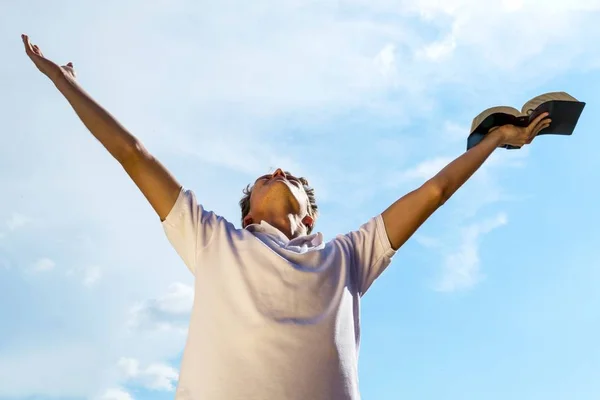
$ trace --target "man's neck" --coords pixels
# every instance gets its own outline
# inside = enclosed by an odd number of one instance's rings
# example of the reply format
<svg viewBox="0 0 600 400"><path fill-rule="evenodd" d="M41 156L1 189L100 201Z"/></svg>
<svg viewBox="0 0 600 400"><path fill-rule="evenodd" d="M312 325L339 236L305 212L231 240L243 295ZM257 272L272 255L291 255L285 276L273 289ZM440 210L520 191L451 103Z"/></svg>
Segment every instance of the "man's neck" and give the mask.
<svg viewBox="0 0 600 400"><path fill-rule="evenodd" d="M295 221L294 217L291 214L283 217L271 215L272 216L266 215L262 218L260 220L267 222L267 223L280 231L290 240L305 234L303 227L301 223Z"/></svg>

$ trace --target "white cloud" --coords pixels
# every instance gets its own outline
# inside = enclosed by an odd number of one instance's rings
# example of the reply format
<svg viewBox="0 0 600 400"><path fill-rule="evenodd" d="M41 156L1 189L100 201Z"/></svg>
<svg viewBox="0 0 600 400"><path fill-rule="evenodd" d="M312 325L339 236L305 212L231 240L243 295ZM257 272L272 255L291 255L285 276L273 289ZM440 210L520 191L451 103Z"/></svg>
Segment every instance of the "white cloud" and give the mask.
<svg viewBox="0 0 600 400"><path fill-rule="evenodd" d="M100 279L102 274L100 268L95 266L93 266L85 269L85 273L83 279L83 285L88 287L93 285Z"/></svg>
<svg viewBox="0 0 600 400"><path fill-rule="evenodd" d="M6 221L5 226L9 232L17 230L30 223L33 220L29 217L19 213L15 212L15 213L11 214L9 218ZM4 239L8 236L6 232L0 231L0 239Z"/></svg>
<svg viewBox="0 0 600 400"><path fill-rule="evenodd" d="M378 66L381 73L382 74L387 77L395 73L397 68L396 63L396 56L395 54L396 50L396 46L392 43L391 43L384 46L378 54L376 55L375 60L376 65Z"/></svg>
<svg viewBox="0 0 600 400"><path fill-rule="evenodd" d="M94 286L102 277L102 270L99 266L90 265L88 266L70 269L64 274L68 277L75 277L80 280L82 285L88 287Z"/></svg>
<svg viewBox="0 0 600 400"><path fill-rule="evenodd" d="M507 223L507 218L505 214L499 214L494 218L485 220L479 223L473 224L463 229L460 236L460 242L455 250L450 252L444 256L442 275L436 289L440 291L447 292L468 289L477 284L483 277L480 267L479 246L482 236Z"/></svg>
<svg viewBox="0 0 600 400"><path fill-rule="evenodd" d="M97 398L97 400L134 400L134 399L131 395L131 394L124 390L119 388L111 388L113 389L108 389L103 395Z"/></svg>
<svg viewBox="0 0 600 400"><path fill-rule="evenodd" d="M450 56L456 47L456 39L451 35L449 35L443 39L439 41L434 42L427 45L422 49L418 51L417 55L428 59L432 61L441 61L445 58Z"/></svg>
<svg viewBox="0 0 600 400"><path fill-rule="evenodd" d="M399 173L394 174L389 181L389 186L395 187L401 184L409 181L416 180L423 182L433 177L452 161L453 161L453 158L440 156L420 162L417 165Z"/></svg>
<svg viewBox="0 0 600 400"><path fill-rule="evenodd" d="M6 223L6 225L10 231L13 231L26 225L31 222L31 218L27 217L27 216L17 213L13 213L10 217Z"/></svg>
<svg viewBox="0 0 600 400"><path fill-rule="evenodd" d="M502 5L504 9L505 10L509 12L516 11L522 9L524 5L523 0L502 0Z"/></svg>
<svg viewBox="0 0 600 400"><path fill-rule="evenodd" d="M417 233L414 237L417 243L424 247L432 249L441 247L441 243L439 239L425 235Z"/></svg>
<svg viewBox="0 0 600 400"><path fill-rule="evenodd" d="M447 142L453 143L454 142L460 142L464 144L466 150L466 143L468 135L470 130L470 126L459 124L455 122L451 121L445 121L443 130L441 136Z"/></svg>
<svg viewBox="0 0 600 400"><path fill-rule="evenodd" d="M138 360L130 358L121 358L117 364L127 382L139 385L151 390L158 390L173 391L179 376L177 370L165 364L159 363L155 363L149 364L146 368L142 369Z"/></svg>
<svg viewBox="0 0 600 400"><path fill-rule="evenodd" d="M56 265L54 261L48 258L39 258L33 265L30 269L31 272L37 273L46 272L51 270L55 268Z"/></svg>
<svg viewBox="0 0 600 400"><path fill-rule="evenodd" d="M173 330L186 331L194 296L193 288L182 283L177 282L170 285L166 293L156 298L145 301L134 306L131 311L131 318L129 324L132 328L145 329Z"/></svg>

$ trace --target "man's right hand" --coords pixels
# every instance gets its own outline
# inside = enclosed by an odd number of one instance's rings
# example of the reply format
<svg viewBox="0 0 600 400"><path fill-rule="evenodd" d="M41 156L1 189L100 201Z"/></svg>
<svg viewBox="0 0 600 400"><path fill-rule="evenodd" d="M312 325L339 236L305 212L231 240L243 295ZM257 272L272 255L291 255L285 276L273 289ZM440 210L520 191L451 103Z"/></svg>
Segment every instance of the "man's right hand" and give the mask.
<svg viewBox="0 0 600 400"><path fill-rule="evenodd" d="M106 110L101 106L77 83L72 63L60 66L45 57L37 46L31 44L27 35L22 35L26 53L40 71L51 79L59 91L63 94L86 127L95 137L123 167L147 199L160 218L164 220L174 205L181 191L181 186L165 167L146 150L140 141L129 132Z"/></svg>
<svg viewBox="0 0 600 400"><path fill-rule="evenodd" d="M37 45L31 45L28 35L22 34L22 38L25 48L26 53L28 56L39 70L54 82L61 77L66 77L72 79L76 79L76 74L71 61L62 67L45 57Z"/></svg>

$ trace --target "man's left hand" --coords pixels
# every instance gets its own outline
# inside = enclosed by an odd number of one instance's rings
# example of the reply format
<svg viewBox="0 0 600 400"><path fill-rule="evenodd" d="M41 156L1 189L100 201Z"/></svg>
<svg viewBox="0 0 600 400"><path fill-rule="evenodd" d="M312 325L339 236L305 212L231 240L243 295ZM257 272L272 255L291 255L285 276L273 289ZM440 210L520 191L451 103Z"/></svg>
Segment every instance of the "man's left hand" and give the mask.
<svg viewBox="0 0 600 400"><path fill-rule="evenodd" d="M551 120L548 116L548 113L543 113L537 117L526 127L520 127L513 125L505 125L498 127L494 127L489 131L488 135L499 135L500 146L507 145L521 147L526 144L530 144L540 131L550 126Z"/></svg>

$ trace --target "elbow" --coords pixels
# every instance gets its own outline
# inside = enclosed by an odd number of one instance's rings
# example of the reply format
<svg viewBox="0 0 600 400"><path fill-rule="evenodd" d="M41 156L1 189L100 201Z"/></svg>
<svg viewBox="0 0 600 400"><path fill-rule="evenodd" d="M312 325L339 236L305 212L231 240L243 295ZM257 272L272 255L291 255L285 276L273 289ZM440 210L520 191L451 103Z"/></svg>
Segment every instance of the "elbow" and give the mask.
<svg viewBox="0 0 600 400"><path fill-rule="evenodd" d="M424 186L430 195L430 197L437 206L437 207L441 207L448 200L449 196L449 185L441 179L432 179L424 184Z"/></svg>
<svg viewBox="0 0 600 400"><path fill-rule="evenodd" d="M147 151L141 142L136 139L123 143L120 147L113 155L121 165L125 166L135 164L139 160L144 157Z"/></svg>

